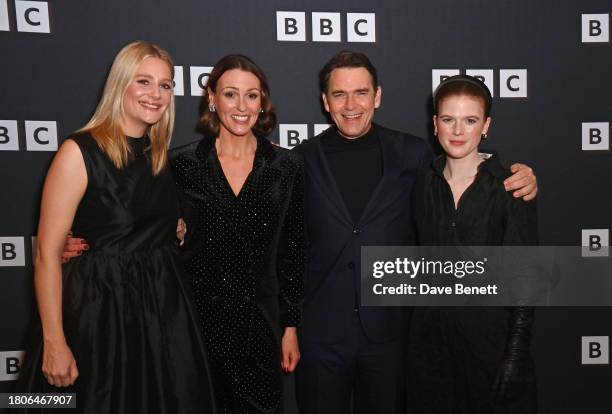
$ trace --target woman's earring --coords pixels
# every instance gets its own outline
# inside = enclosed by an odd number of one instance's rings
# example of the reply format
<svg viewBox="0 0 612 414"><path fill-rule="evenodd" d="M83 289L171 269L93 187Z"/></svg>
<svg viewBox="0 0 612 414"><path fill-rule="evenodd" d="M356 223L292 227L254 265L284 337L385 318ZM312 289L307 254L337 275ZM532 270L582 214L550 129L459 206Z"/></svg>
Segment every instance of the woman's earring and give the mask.
<svg viewBox="0 0 612 414"><path fill-rule="evenodd" d="M260 111L261 114L264 114L265 113L264 108L261 108Z"/></svg>
<svg viewBox="0 0 612 414"><path fill-rule="evenodd" d="M212 112L216 112L216 108L214 104L210 104L209 107L209 111Z"/></svg>
<svg viewBox="0 0 612 414"><path fill-rule="evenodd" d="M481 139L484 140L486 140L488 136L486 133L485 133L481 135Z"/></svg>

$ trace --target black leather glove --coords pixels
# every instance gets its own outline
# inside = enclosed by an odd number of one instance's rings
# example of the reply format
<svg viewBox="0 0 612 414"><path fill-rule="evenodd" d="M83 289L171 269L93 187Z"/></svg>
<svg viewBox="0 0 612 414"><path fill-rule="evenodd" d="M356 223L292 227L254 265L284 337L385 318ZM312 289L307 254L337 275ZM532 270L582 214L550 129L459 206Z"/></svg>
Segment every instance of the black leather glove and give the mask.
<svg viewBox="0 0 612 414"><path fill-rule="evenodd" d="M531 330L534 318L534 310L530 307L514 307L510 313L510 324L509 335L503 359L493 384L493 390L495 398L498 402L513 400L518 395L525 390L525 385L534 380L534 370L533 363L530 352Z"/></svg>

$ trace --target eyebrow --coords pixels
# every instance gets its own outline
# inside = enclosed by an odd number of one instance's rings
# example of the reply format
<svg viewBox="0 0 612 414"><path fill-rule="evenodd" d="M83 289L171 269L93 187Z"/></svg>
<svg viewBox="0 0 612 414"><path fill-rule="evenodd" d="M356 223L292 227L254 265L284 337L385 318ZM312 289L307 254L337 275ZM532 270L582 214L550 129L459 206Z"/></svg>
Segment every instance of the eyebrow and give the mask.
<svg viewBox="0 0 612 414"><path fill-rule="evenodd" d="M330 90L330 94L341 93L347 93L347 91L340 89ZM360 88L353 91L355 92L369 92L370 90L369 88L365 87L364 88Z"/></svg>
<svg viewBox="0 0 612 414"><path fill-rule="evenodd" d="M227 86L221 89L224 90L229 89L239 91L239 88L232 86ZM247 92L256 91L261 93L261 90L258 88L251 88L247 90Z"/></svg>
<svg viewBox="0 0 612 414"><path fill-rule="evenodd" d="M438 115L435 116L440 117L447 117L456 118L455 116L448 114L442 113ZM469 116L461 117L457 117L460 118L474 118L479 119L481 118L477 115L467 115Z"/></svg>
<svg viewBox="0 0 612 414"><path fill-rule="evenodd" d="M150 79L154 79L153 78L151 75L145 74L137 74L133 77L142 77ZM166 81L170 82L173 81L169 78L163 78L162 81Z"/></svg>

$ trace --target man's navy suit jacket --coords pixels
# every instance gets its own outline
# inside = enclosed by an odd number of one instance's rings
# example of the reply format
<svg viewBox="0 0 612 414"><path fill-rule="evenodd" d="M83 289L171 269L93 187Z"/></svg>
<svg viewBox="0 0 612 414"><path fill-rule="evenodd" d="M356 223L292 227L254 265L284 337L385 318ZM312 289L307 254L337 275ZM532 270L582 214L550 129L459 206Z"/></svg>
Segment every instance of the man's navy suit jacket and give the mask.
<svg viewBox="0 0 612 414"><path fill-rule="evenodd" d="M373 124L377 130L380 141L383 160L383 175L358 222L354 223L339 191L326 159L321 139L334 131L333 127L296 147L296 151L303 153L305 168L305 219L307 242L307 261L302 321L300 331L300 340L324 343L333 343L345 339L357 308L364 332L371 342L385 342L400 337L406 329L406 309L394 307L360 307L360 270L361 246L400 245L410 245L415 243L415 235L411 212L411 192L419 171L431 162L431 150L423 139Z"/></svg>

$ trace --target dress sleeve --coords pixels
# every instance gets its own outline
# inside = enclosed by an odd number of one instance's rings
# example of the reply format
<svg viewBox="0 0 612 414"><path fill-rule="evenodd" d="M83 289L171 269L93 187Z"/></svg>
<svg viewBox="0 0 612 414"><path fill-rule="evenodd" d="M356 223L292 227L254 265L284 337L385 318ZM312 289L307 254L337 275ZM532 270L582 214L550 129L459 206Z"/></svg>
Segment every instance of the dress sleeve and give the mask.
<svg viewBox="0 0 612 414"><path fill-rule="evenodd" d="M504 235L503 236L503 245L513 246L534 246L538 245L537 203L536 200L525 202L520 198L514 198L509 194L505 194L509 199L506 212Z"/></svg>
<svg viewBox="0 0 612 414"><path fill-rule="evenodd" d="M509 262L507 269L512 269L511 278L505 281L506 287L518 304L526 304L538 299L547 288L547 282L539 264L542 259L538 256L539 250L532 248L513 249L512 247L504 250L504 260ZM505 194L508 200L503 241L504 246L538 246L537 213L536 199L525 203L521 198L515 198L510 194ZM512 327L520 315L526 311L529 315L529 321L533 322L533 309L519 306L508 308L510 312L510 323Z"/></svg>
<svg viewBox="0 0 612 414"><path fill-rule="evenodd" d="M277 259L277 268L280 290L279 298L280 304L280 319L283 327L298 327L301 319L301 305L303 297L304 284L305 256L304 250L305 246L304 219L304 176L303 165L300 159L294 180L286 213L282 226Z"/></svg>

